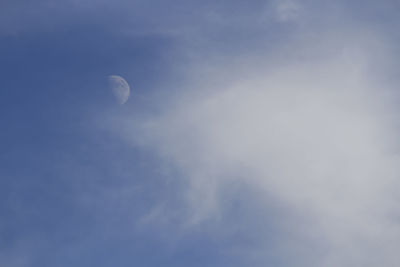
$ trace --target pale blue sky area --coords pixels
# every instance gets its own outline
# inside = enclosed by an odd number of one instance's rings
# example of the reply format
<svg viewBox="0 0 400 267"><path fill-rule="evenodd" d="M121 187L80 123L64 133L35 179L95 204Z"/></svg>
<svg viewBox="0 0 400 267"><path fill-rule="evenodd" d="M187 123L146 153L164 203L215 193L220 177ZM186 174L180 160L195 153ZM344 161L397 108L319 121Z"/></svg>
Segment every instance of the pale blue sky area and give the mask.
<svg viewBox="0 0 400 267"><path fill-rule="evenodd" d="M397 198L398 153L396 104L398 97L400 2L388 0L378 1L256 0L252 1L66 0L52 1L2 0L0 7L0 266L9 267L107 266L240 267L325 267L390 266L399 259L392 248L400 245ZM131 86L131 96L123 106L118 104L107 84L107 75L121 75ZM386 174L387 183L377 181ZM365 210L373 212L370 222ZM299 108L299 100L307 104Z"/></svg>

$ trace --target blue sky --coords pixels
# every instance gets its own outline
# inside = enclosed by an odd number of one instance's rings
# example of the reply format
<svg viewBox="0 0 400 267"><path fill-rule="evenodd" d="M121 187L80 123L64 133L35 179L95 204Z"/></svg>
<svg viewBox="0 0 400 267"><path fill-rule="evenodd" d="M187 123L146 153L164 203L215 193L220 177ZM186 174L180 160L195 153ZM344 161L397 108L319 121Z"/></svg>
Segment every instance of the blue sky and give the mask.
<svg viewBox="0 0 400 267"><path fill-rule="evenodd" d="M298 267L397 266L400 237L398 194L400 170L399 157L398 77L400 5L397 1L318 1L314 0L194 1L59 0L17 1L5 0L0 5L0 197L0 265L9 267L84 266L123 266ZM107 84L108 75L121 75L131 86L131 96L123 106L118 104Z"/></svg>

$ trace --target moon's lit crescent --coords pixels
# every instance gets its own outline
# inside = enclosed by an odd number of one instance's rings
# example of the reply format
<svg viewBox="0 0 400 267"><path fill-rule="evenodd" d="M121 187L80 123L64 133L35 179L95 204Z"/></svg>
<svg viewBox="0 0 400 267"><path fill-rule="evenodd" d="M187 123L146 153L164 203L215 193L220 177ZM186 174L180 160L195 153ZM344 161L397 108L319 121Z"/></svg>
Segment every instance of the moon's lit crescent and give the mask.
<svg viewBox="0 0 400 267"><path fill-rule="evenodd" d="M130 89L129 85L126 81L125 79L120 76L116 75L111 75L109 76L108 77L108 82L109 86L113 93L115 97L115 98L120 105L124 104L128 99L130 95Z"/></svg>

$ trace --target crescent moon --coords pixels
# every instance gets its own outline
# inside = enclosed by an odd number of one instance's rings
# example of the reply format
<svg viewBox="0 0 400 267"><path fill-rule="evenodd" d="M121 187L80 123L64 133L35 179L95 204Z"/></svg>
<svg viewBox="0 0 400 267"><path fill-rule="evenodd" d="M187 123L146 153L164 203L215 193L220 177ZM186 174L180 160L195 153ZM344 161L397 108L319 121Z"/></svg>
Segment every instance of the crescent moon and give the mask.
<svg viewBox="0 0 400 267"><path fill-rule="evenodd" d="M127 102L128 99L130 95L130 89L129 85L126 81L125 79L120 76L116 75L111 75L109 76L108 77L108 82L109 86L112 91L117 102L121 105L122 105Z"/></svg>

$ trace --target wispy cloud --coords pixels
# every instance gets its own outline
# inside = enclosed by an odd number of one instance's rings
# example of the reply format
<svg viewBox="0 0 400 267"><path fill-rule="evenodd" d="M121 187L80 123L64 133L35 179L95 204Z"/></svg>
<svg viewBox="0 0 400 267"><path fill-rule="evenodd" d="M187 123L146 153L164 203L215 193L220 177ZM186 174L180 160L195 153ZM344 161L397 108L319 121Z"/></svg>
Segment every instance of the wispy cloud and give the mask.
<svg viewBox="0 0 400 267"><path fill-rule="evenodd" d="M216 227L220 230L234 223L228 219L227 208L236 196L227 197L233 185L238 183L254 189L252 193L257 192L260 206L265 206L266 215L270 210L269 201L273 200L285 207L281 212L284 226L281 233L274 233L282 238L273 244L279 248L280 258L285 258L290 266L393 266L399 259L395 249L400 241L396 207L398 179L400 174L398 153L392 148L398 147L392 111L387 96L391 89L381 78L383 74L376 70L384 67L382 59L389 51L382 36L372 31L337 28L332 25L328 32L301 30L296 41L278 49L278 55L259 54L257 59L253 53L242 54L233 61L218 62L209 69L204 62L213 58L202 59L199 67L194 63L186 73L191 77L204 77L191 79L172 95L159 101L162 112L148 116L140 121L128 119L123 122L125 129L121 134L132 143L154 151L166 162L177 168L181 180L188 185L183 192L188 211L182 219L192 226L216 219ZM260 233L257 246L247 251L259 260L268 255L266 247L271 246L271 240ZM298 8L291 2L278 7L279 17L285 21L294 19ZM262 226L247 229L249 235L265 232ZM169 211L166 207L158 216L168 216ZM269 223L264 214L254 217ZM154 212L150 218L157 220Z"/></svg>
<svg viewBox="0 0 400 267"><path fill-rule="evenodd" d="M384 16L394 10L394 1L385 1L385 5L370 1L316 1L312 0L250 1L96 1L25 1L11 1L0 10L0 36L50 31L49 39L61 39L42 48L41 53L46 56L48 47L59 47L47 56L74 53L77 60L70 69L65 69L66 80L71 78L71 73L92 77L88 70L101 61L105 70L116 69L129 73L129 68L144 70L132 72L132 99L122 108L99 111L101 104L92 106L93 113L81 120L88 125L84 133L98 141L68 141L80 147L63 159L58 148L46 140L42 143L52 149L40 167L47 171L49 164L64 166L53 172L75 186L67 199L74 222L64 221L66 210L60 211L58 229L46 230L46 238L62 231L58 241L46 240L38 249L35 235L0 253L0 264L15 266L30 266L37 260L33 255L37 248L43 256L51 247L54 260L60 251L67 251L64 256L82 264L82 249L95 262L106 263L92 255L113 247L108 238L119 244L121 239L134 243L134 249L126 248L126 256L146 250L152 257L154 246L163 250L171 243L182 253L180 241L197 243L193 233L213 241L225 263L233 259L238 266L294 266L305 267L396 266L400 259L397 252L400 241L398 222L399 162L398 120L393 88L393 67L398 58L391 46L396 20L385 20ZM168 38L168 46L149 54L134 45L148 35ZM91 39L79 55L69 36L53 34L74 29L81 29L74 39ZM67 95L94 101L93 92L98 92L99 81L92 86L96 88L85 94ZM139 45L148 48L165 46L159 37ZM49 62L46 70L66 65L63 57ZM140 90L135 76L146 76L147 87ZM81 57L98 45L99 49L86 63ZM36 68L37 64L27 57L18 67L29 63ZM110 138L109 129L123 140ZM63 243L71 233L76 236L67 244ZM49 126L49 137L59 124ZM53 105L37 116L52 112ZM100 61L98 56L110 53L109 57ZM39 214L55 214L55 208ZM50 89L37 97L45 99ZM154 85L151 92L145 96L146 89ZM63 129L68 133L75 123ZM143 63L156 66L145 69ZM14 160L21 166L19 154ZM97 80L101 71L93 73ZM19 118L27 118L22 110ZM152 60L161 54L162 60ZM70 118L82 118L80 113ZM60 191L66 191L60 181ZM141 242L149 244L143 249Z"/></svg>
<svg viewBox="0 0 400 267"><path fill-rule="evenodd" d="M296 20L298 19L301 12L301 7L296 1L290 0L285 0L283 1L277 1L276 4L276 13L278 20L283 21L283 22Z"/></svg>

